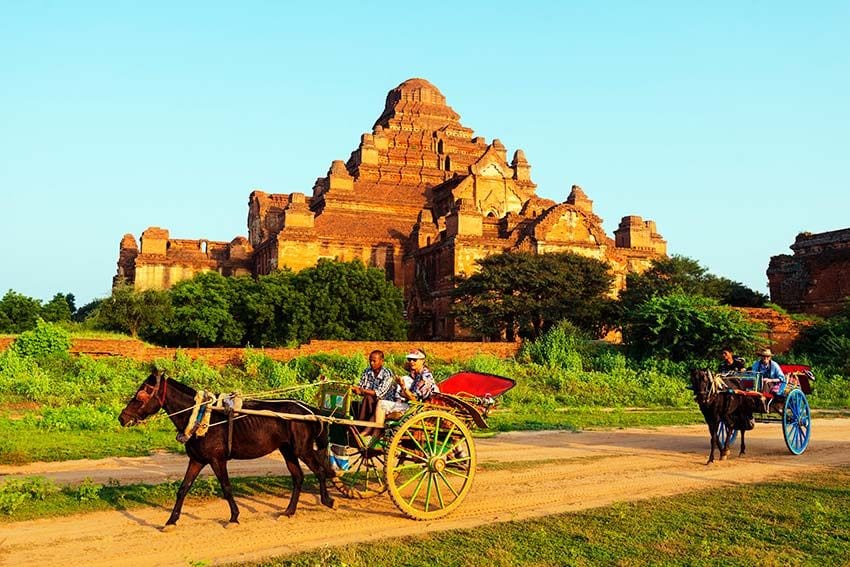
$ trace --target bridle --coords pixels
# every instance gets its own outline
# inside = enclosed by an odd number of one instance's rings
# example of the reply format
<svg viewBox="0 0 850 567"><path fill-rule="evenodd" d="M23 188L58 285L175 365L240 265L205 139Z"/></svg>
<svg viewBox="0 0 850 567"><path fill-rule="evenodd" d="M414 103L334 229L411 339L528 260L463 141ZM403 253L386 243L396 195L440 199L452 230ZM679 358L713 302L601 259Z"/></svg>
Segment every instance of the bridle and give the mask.
<svg viewBox="0 0 850 567"><path fill-rule="evenodd" d="M712 374L710 370L699 370L700 376L698 380L699 389L694 388L695 397L697 402L702 403L711 403L713 400L723 388L723 384L722 379Z"/></svg>
<svg viewBox="0 0 850 567"><path fill-rule="evenodd" d="M146 383L144 383L141 389L136 394L135 398L143 403L144 407L153 398L160 402L160 407L163 407L166 398L167 390L167 378L163 379L161 374L156 376L156 381L153 385Z"/></svg>

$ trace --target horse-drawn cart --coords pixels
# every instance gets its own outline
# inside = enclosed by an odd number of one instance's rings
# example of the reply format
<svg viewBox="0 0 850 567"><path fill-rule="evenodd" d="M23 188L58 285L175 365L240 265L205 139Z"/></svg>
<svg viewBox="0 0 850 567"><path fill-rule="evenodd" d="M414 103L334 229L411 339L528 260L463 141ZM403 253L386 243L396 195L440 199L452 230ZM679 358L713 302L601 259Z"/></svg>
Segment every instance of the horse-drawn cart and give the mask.
<svg viewBox="0 0 850 567"><path fill-rule="evenodd" d="M293 479L293 489L284 517L295 514L304 475L299 462L305 463L318 479L322 504L333 506L326 484L328 478L346 497L367 498L389 491L393 501L404 514L415 519L439 518L456 508L470 490L476 467L476 454L470 428L487 427L485 419L497 397L516 385L512 379L482 373L460 372L439 383L440 391L423 403L411 403L407 411L398 416L388 416L385 424L354 418L349 385L321 382L322 408L315 408L297 400L241 397L235 394L218 396L186 386L155 369L137 390L118 417L124 427L142 422L162 410L177 428L178 440L185 444L189 463L166 527L174 525L180 517L183 502L200 470L209 464L218 479L231 510L230 523L237 523L239 514L227 471L227 462L232 459L254 459L279 450ZM333 472L329 464L331 458L342 466Z"/></svg>
<svg viewBox="0 0 850 567"><path fill-rule="evenodd" d="M812 375L809 367L802 365L780 365L786 379L784 389L774 392L764 384L763 379L757 372L737 372L721 374L725 382L730 385L724 394L734 396L742 396L754 399L755 413L761 415L757 421L764 423L773 422L781 422L785 442L788 449L794 455L801 455L807 448L811 433L811 412L807 397L812 391ZM721 448L728 450L737 439L738 429L721 420L717 429L717 435Z"/></svg>
<svg viewBox="0 0 850 567"><path fill-rule="evenodd" d="M350 498L368 498L389 492L393 502L408 517L420 520L436 518L447 514L459 506L471 487L476 467L476 452L470 429L487 427L485 419L496 398L514 386L513 379L473 372L460 372L439 383L440 392L423 403L415 403L401 416L389 416L382 428L375 423L352 419L358 412L357 402L351 402L348 389L322 388L322 406L330 425L330 458L337 470L332 482L343 495Z"/></svg>

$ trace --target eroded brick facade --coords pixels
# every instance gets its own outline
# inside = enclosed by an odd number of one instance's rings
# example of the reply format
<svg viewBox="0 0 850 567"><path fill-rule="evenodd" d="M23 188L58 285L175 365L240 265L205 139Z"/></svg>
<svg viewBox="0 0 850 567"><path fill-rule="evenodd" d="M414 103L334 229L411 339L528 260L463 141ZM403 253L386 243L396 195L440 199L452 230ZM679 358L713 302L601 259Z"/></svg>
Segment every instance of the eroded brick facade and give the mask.
<svg viewBox="0 0 850 567"><path fill-rule="evenodd" d="M794 255L780 255L772 257L767 272L769 282L771 301L794 313L807 313L825 316L833 314L841 309L844 301L850 298L850 228L816 234L810 233L802 233L797 236L794 244L789 247L794 251Z"/></svg>
<svg viewBox="0 0 850 567"><path fill-rule="evenodd" d="M562 204L538 197L530 173L531 167L522 150L515 150L509 162L505 146L496 138L490 143L460 123L460 118L436 87L423 79L409 79L388 93L384 110L369 133L365 133L347 161L333 160L326 175L317 179L310 193L274 194L254 190L249 197L248 239L236 238L230 243L172 240L163 229L151 228L143 233L139 251L131 234L122 239L118 276L140 289L165 288L202 270L216 269L227 275L243 273L265 274L284 266L297 270L314 265L321 258L360 259L367 265L383 268L388 278L404 290L407 312L418 338L453 338L458 333L449 315L451 290L457 275L474 273L476 260L493 253L515 250L542 252L569 251L608 261L615 277L615 292L623 287L626 273L645 270L653 259L666 254L666 244L652 221L636 216L624 217L612 240L602 229L602 219L593 213L591 199L576 185Z"/></svg>

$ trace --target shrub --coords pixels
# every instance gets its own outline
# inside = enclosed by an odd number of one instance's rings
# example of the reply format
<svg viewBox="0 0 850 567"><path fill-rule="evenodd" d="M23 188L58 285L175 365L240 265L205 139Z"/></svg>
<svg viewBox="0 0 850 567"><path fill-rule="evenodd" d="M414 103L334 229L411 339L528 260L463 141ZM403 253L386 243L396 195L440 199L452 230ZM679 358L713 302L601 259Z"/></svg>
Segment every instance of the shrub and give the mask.
<svg viewBox="0 0 850 567"><path fill-rule="evenodd" d="M521 359L527 359L534 363L551 366L557 366L564 369L577 370L582 370L582 353L587 352L588 336L569 321L562 321L538 339L524 344L519 355Z"/></svg>
<svg viewBox="0 0 850 567"><path fill-rule="evenodd" d="M477 355L472 358L468 359L463 366L470 371L490 374L507 377L511 377L515 372L513 361L508 361L489 355Z"/></svg>
<svg viewBox="0 0 850 567"><path fill-rule="evenodd" d="M41 477L29 477L21 479L10 479L0 486L0 511L9 515L13 514L15 510L29 500L43 500L48 496L59 491L59 487L51 480Z"/></svg>
<svg viewBox="0 0 850 567"><path fill-rule="evenodd" d="M59 325L45 322L39 318L34 329L22 333L12 344L11 349L15 351L20 355L26 357L41 357L56 353L67 353L71 346L70 334Z"/></svg>
<svg viewBox="0 0 850 567"><path fill-rule="evenodd" d="M34 420L37 427L50 431L101 431L115 429L118 425L116 417L120 410L116 407L102 406L93 406L89 404L82 404L56 408L44 408L41 413L41 418ZM35 419L29 416L28 419Z"/></svg>
<svg viewBox="0 0 850 567"><path fill-rule="evenodd" d="M21 356L15 349L8 349L0 354L0 393L18 395L32 401L43 401L50 392L50 378L36 363L33 359Z"/></svg>
<svg viewBox="0 0 850 567"><path fill-rule="evenodd" d="M87 476L76 489L76 497L80 502L98 500L100 497L101 490L103 489L103 485L95 483Z"/></svg>

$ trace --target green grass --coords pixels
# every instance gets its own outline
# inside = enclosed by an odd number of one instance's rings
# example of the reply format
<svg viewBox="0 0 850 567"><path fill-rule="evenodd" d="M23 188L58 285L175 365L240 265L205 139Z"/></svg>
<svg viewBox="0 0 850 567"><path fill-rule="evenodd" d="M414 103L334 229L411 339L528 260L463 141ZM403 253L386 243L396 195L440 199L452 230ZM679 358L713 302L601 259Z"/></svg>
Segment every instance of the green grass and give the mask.
<svg viewBox="0 0 850 567"><path fill-rule="evenodd" d="M525 521L494 524L490 526L332 548L253 563L243 563L239 566L354 567L381 565L430 566L502 566L531 565L540 567L613 565L630 566L656 565L697 566L809 565L816 566L846 565L850 552L850 469L840 469L789 481L702 491L670 498L618 504L607 507Z"/></svg>
<svg viewBox="0 0 850 567"><path fill-rule="evenodd" d="M114 481L102 486L87 480L78 485L57 486L43 477L29 477L21 480L12 480L0 485L0 524L40 518L58 517L81 513L109 510L125 510L134 508L157 506L170 510L173 505L180 481L175 481L152 485L146 484L136 484L120 485ZM289 476L231 477L234 494L237 498L268 494L288 494L291 490L291 480ZM217 479L211 476L204 476L195 482L187 498L188 502L222 498ZM315 477L307 474L304 485L308 490L315 486ZM25 494L15 506L14 494Z"/></svg>
<svg viewBox="0 0 850 567"><path fill-rule="evenodd" d="M165 450L179 452L182 446L174 440L176 433L171 423L163 420L147 426L128 428L117 427L107 430L96 430L46 431L22 419L0 419L0 464L7 465L23 464L38 461L48 462L81 459L96 459L117 456L145 456L157 451Z"/></svg>

